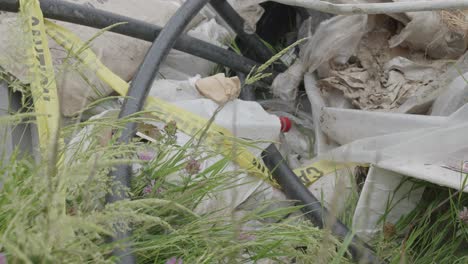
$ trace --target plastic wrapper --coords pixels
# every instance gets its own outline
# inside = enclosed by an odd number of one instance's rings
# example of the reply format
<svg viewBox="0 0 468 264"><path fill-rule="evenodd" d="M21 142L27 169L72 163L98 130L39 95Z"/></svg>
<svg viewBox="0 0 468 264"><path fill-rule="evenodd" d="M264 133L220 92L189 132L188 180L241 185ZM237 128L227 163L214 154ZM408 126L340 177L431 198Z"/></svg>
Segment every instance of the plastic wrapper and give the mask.
<svg viewBox="0 0 468 264"><path fill-rule="evenodd" d="M332 59L337 62L343 64L354 54L363 36L367 31L367 15L357 15L353 16L336 16L321 23L315 33L300 52L300 57L302 60L304 65L308 72L313 72L321 65Z"/></svg>
<svg viewBox="0 0 468 264"><path fill-rule="evenodd" d="M362 37L354 56L344 64L331 63L321 65L318 69L319 85L322 90L331 93L338 89L356 108L367 110L386 111L405 113L411 113L426 114L429 110L433 101L438 95L454 77L445 74L450 63L448 60L435 60L428 57L424 51L413 51L400 45L394 47L389 45L388 40L395 34L394 30L395 20L383 15L369 16L368 25L368 32Z"/></svg>
<svg viewBox="0 0 468 264"><path fill-rule="evenodd" d="M410 22L406 24L404 29L397 35L390 39L390 46L394 47L398 45L406 45L412 49L426 52L430 56L434 58L439 58L454 59L464 54L467 48L468 40L466 36L468 16L466 12L461 10L450 10L452 11L422 12L410 12L405 14L410 18ZM394 0L394 2L406 2L411 0Z"/></svg>
<svg viewBox="0 0 468 264"><path fill-rule="evenodd" d="M292 102L296 99L298 87L302 80L305 72L312 72L318 69L321 65L327 64L330 59L342 64L346 63L349 58L355 51L363 35L366 33L367 19L367 15L357 15L355 16L337 16L322 22L313 35L301 48L299 59L285 72L278 75L275 79L272 85L273 94L285 101ZM305 23L311 23L306 21Z"/></svg>
<svg viewBox="0 0 468 264"><path fill-rule="evenodd" d="M316 80L311 74L307 74L304 79L306 92L311 104L313 121L315 125L314 128L315 135L314 152L317 155L324 153L338 146L334 141L329 138L326 134L322 132L321 123L321 117L323 109L326 107L326 103L322 96L320 91L317 85Z"/></svg>
<svg viewBox="0 0 468 264"><path fill-rule="evenodd" d="M418 188L416 184L407 180L406 177L398 173L372 166L369 171L358 202L353 219L353 229L359 237L366 240L370 240L383 229L383 226L388 223L392 224L396 224L403 214L404 215L412 211L421 199L424 189L420 187Z"/></svg>
<svg viewBox="0 0 468 264"><path fill-rule="evenodd" d="M449 115L453 113L458 109L468 102L468 82L467 80L468 76L468 72L463 75L458 77L449 85L447 89L442 92L434 102L432 106L431 115L440 116L444 116Z"/></svg>
<svg viewBox="0 0 468 264"><path fill-rule="evenodd" d="M275 96L280 98L280 99L293 105L296 99L298 91L298 87L302 81L305 70L304 66L301 60L299 59L290 67L284 72L279 74L274 80L271 87L272 92Z"/></svg>
<svg viewBox="0 0 468 264"><path fill-rule="evenodd" d="M468 102L468 53L466 53L461 57L457 61L441 78L441 91L435 95L436 98L432 106L431 115L436 116L446 116L451 114Z"/></svg>
<svg viewBox="0 0 468 264"><path fill-rule="evenodd" d="M323 159L349 162L370 163L382 168L440 185L468 191L468 186L462 186L464 175L455 169L457 165L461 168L468 155L468 145L463 142L463 131L468 125L468 106L467 104L449 117L427 117L428 123L419 122L420 128L414 127L410 130L399 132L392 131L387 133L369 137L356 138L351 142L322 155ZM425 116L394 114L406 118L425 118ZM359 123L359 126L376 127L371 121L367 123ZM427 126L433 122L434 126ZM348 130L352 129L348 125Z"/></svg>
<svg viewBox="0 0 468 264"><path fill-rule="evenodd" d="M264 10L259 4L264 1L260 0L227 0L245 21L244 32L251 34L256 31L256 25L264 13Z"/></svg>

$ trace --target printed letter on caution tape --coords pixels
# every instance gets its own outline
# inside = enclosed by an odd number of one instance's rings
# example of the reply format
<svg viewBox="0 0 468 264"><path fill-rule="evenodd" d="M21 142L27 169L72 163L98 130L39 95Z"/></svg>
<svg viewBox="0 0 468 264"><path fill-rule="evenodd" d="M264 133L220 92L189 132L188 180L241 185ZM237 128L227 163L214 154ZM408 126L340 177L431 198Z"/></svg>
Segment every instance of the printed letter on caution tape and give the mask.
<svg viewBox="0 0 468 264"><path fill-rule="evenodd" d="M20 12L26 24L24 24L30 45L28 50L29 56L28 66L30 64L31 80L31 91L35 108L38 131L40 148L44 150L54 145L57 135L60 115L58 98L54 71L46 33L44 23L43 17L38 0L20 0Z"/></svg>

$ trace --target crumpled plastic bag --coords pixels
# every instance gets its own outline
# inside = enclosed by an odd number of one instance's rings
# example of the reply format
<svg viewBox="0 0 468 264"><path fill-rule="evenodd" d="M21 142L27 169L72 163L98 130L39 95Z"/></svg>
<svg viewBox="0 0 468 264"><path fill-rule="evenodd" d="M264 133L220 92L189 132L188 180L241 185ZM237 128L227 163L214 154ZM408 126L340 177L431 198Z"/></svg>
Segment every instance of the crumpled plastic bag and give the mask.
<svg viewBox="0 0 468 264"><path fill-rule="evenodd" d="M357 65L351 65L347 68L343 70L330 70L331 77L323 79L319 81L319 85L325 89L337 89L343 92L346 97L351 99L353 104L361 109L368 110L386 110L399 109L412 96L419 93L431 93L439 88L437 81L438 76L442 75L445 64L444 62L424 65L416 63L404 57L395 57L382 66L382 72L380 76L373 75L372 70L361 67Z"/></svg>
<svg viewBox="0 0 468 264"><path fill-rule="evenodd" d="M322 64L326 63L332 59L336 62L342 64L346 63L350 57L354 54L363 36L367 31L367 25L368 19L367 15L356 15L354 16L336 16L321 23L315 33L300 52L300 56L308 72L313 72Z"/></svg>
<svg viewBox="0 0 468 264"><path fill-rule="evenodd" d="M354 16L336 16L321 23L313 35L301 49L299 59L286 71L278 75L275 79L272 85L273 94L288 102L293 102L297 94L298 87L303 78L305 72L312 72L318 69L322 65L326 64L331 60L341 64L346 63L350 56L353 55L362 37L366 33L367 27L367 15L358 15Z"/></svg>
<svg viewBox="0 0 468 264"><path fill-rule="evenodd" d="M441 90L436 94L434 94L435 100L432 106L431 115L436 116L446 116L451 114L468 102L468 52L461 56L457 61L441 78Z"/></svg>
<svg viewBox="0 0 468 264"><path fill-rule="evenodd" d="M379 116L369 120L369 115L361 115L365 113L392 116L390 114L343 109L350 105L338 104L341 108L334 108L326 107L341 101L336 99L332 100L326 99L318 88L316 80L312 74L306 74L304 81L307 94L311 103L316 128L315 132L316 138L315 147L318 157L314 160L319 160L322 156L339 147L338 143L345 144L369 135L374 136L385 132L388 127L399 130L400 126L385 122L377 123L383 119ZM353 226L359 236L367 240L381 230L375 226L386 208L387 197L391 190L396 188L395 184L382 187L388 179L388 174L393 176L392 180L397 180L398 184L403 177L397 173L384 170L371 169L367 177L354 215ZM353 192L353 172L348 169L344 169L323 177L309 187L313 194L322 199L328 207L332 208L339 213L346 206L346 202ZM395 209L386 220L394 223L399 217L419 201L418 193L413 193L414 196L407 196L408 200L400 201L402 197L408 193L399 191L391 202ZM411 183L401 183L401 190L406 190ZM370 125L362 127L358 126L361 122ZM376 201L372 200L376 197L380 199ZM332 134L337 130L338 135ZM353 118L359 115L359 119ZM386 125L382 128L382 123ZM369 198L372 202L368 203Z"/></svg>
<svg viewBox="0 0 468 264"><path fill-rule="evenodd" d="M261 0L227 0L231 5L239 14L245 21L244 30L246 33L251 34L256 31L256 25L264 13L265 11L259 4L265 1Z"/></svg>
<svg viewBox="0 0 468 264"><path fill-rule="evenodd" d="M273 81L271 88L274 95L278 97L282 100L291 104L296 100L298 91L298 87L303 79L303 75L305 72L304 65L299 58L295 63L288 68L285 72L279 74Z"/></svg>
<svg viewBox="0 0 468 264"><path fill-rule="evenodd" d="M395 47L402 44L406 45L412 49L422 51L434 58L439 59L443 58L450 59L454 59L464 54L468 46L468 39L466 33L468 29L468 13L461 10L456 10L452 11L416 12L410 12L405 14L410 18L410 21L400 33L389 40L390 47ZM394 0L394 2L406 2L415 0Z"/></svg>
<svg viewBox="0 0 468 264"><path fill-rule="evenodd" d="M401 45L407 46L414 50L422 51L433 58L439 59L443 58L448 59L454 59L465 53L468 43L468 38L466 34L468 30L468 13L463 10L452 10L448 11L434 11L418 12L396 13L386 15L402 23L404 27L399 33L391 38L389 42L392 48ZM358 0L351 2L360 3L391 2L384 0ZM334 0L329 2L344 4L349 4L350 0ZM427 1L428 0L392 0L396 2Z"/></svg>
<svg viewBox="0 0 468 264"><path fill-rule="evenodd" d="M433 103L431 111L431 115L440 116L444 116L449 115L453 113L468 102L468 73L466 73L461 76L457 77L438 97Z"/></svg>
<svg viewBox="0 0 468 264"><path fill-rule="evenodd" d="M464 99L466 82L459 72L467 72L466 55L451 68L439 77L439 84L443 92L435 91L432 95L425 98L429 106L436 96L439 96L434 103L431 116L401 114L352 110L335 108L321 108L320 122L314 125L320 127L322 133L343 146L331 150L327 153L320 153L319 158L348 162L359 162L375 164L371 167L362 190L353 219L353 228L359 236L365 240L370 240L383 230L384 226L396 224L400 217L413 210L420 201L424 188L416 188L415 184L406 178L413 177L441 185L468 191L467 186L463 186L464 176L459 172L468 172L468 163L464 162L468 156L467 146L461 142L468 111ZM404 67L408 79L431 78L431 70L424 70L409 64ZM306 90L308 93L312 83L309 79L306 83ZM400 63L394 70L401 70L405 63ZM418 98L414 105L421 105L422 99ZM444 89L445 84L450 84L448 88Z"/></svg>
<svg viewBox="0 0 468 264"><path fill-rule="evenodd" d="M449 77L444 75L450 62L446 60L433 60L429 58L422 52L413 52L408 49L399 46L394 48L389 47L388 40L392 35L392 19L385 16L375 16L372 20L372 29L363 37L354 57L345 65L331 65L327 70L319 69L320 85L321 90L327 91L338 90L344 93L346 98L352 101L355 107L367 110L380 110L404 113L427 113L439 90L444 88Z"/></svg>

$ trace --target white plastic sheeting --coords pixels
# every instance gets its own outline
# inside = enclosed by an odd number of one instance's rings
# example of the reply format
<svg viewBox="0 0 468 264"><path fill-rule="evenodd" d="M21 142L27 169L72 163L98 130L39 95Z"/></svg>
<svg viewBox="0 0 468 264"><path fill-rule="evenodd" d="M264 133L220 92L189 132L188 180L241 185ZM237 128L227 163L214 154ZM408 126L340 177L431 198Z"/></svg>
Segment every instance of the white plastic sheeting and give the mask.
<svg viewBox="0 0 468 264"><path fill-rule="evenodd" d="M318 69L322 65L328 63L329 60L334 60L340 63L346 63L350 56L353 55L362 37L366 33L367 21L367 15L359 15L357 16L337 16L323 22L319 26L311 38L302 46L299 58L287 71L278 75L275 79L272 85L272 90L275 95L286 101L292 102L296 99L298 87L303 78L305 72L312 72Z"/></svg>
<svg viewBox="0 0 468 264"><path fill-rule="evenodd" d="M407 179L409 177L468 192L466 179L468 154L468 143L464 140L465 132L468 127L468 107L462 97L453 101L456 106L452 106L453 90L463 95L466 84L462 76L457 76L453 82L449 82L450 71L444 76L450 85L444 92L440 93L433 107L433 116L417 115L369 111L331 107L327 107L330 103L324 100L315 78L310 74L305 77L305 85L312 107L316 137L316 158L344 162L352 162L372 164L361 193L353 219L353 229L363 238L368 240L381 231L384 224L388 222L395 224L399 218L414 209L421 197L424 190ZM311 188L322 188L324 193L336 194L333 184L315 183ZM459 63L457 69L463 69L466 65ZM339 177L347 177L341 171ZM457 106L463 106L458 110Z"/></svg>
<svg viewBox="0 0 468 264"><path fill-rule="evenodd" d="M254 147L246 147L258 158L265 147L279 140L281 124L277 116L269 114L256 102L244 101L236 99L225 103L220 111L219 105L213 101L202 97L194 87L194 83L199 77L195 77L188 81L179 81L157 80L150 93L161 99L171 102L181 108L210 120L215 114L214 123L229 130L235 137L253 140ZM215 212L221 216L229 216L237 210L239 206L248 200L254 193L261 192L262 196L253 199L261 199L265 201L270 201L275 197L285 198L278 191L274 191L272 187L262 179L244 174L232 175L232 187L214 193L202 201L195 210L198 213ZM91 142L85 142L81 140L95 132L95 126L91 125L81 130L69 143L66 162L73 162L72 156L89 148ZM216 155L201 162L200 170L205 169L221 160L224 156ZM178 130L176 143L181 146L185 145L192 137ZM239 168L235 163L231 162L225 167L224 172L238 172ZM146 123L164 130L165 123L147 121ZM181 180L179 173L168 176L169 181L177 182ZM111 115L117 116L117 112L110 110L96 116L95 118ZM84 180L76 178L78 182ZM136 170L140 165L135 165Z"/></svg>

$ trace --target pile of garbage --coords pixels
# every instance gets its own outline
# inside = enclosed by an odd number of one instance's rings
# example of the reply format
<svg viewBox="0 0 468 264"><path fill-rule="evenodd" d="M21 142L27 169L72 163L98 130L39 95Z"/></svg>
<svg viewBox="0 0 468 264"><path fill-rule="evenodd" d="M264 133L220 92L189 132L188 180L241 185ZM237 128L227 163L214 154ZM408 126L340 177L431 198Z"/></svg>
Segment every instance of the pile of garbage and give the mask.
<svg viewBox="0 0 468 264"><path fill-rule="evenodd" d="M194 139L198 131L190 128L199 120L211 121L221 131L227 131L234 138L251 142L240 155L255 157L253 166L264 173L270 161L260 162L272 143L277 147L289 169L304 183L303 187L335 215L340 214L351 194L353 174L359 169L365 173L351 228L367 243L382 232L381 218L385 216L385 223L395 224L400 218L414 209L421 200L424 190L413 179L451 188L460 192L468 192L466 177L468 170L468 142L464 139L468 124L468 34L468 12L461 9L371 14L339 15L332 15L305 8L296 8L294 26L288 29L283 52L271 64L262 58L263 54L276 54L255 34L265 30L265 11L260 1L229 0L203 7L186 26L182 33L223 49L246 51L257 65L248 72L241 72L186 52L171 49L160 66L146 96L170 103L176 110L153 108L148 104L147 110L166 110L178 117L176 141L181 147ZM96 70L80 63L80 59L71 57L71 51L59 43L50 40L49 45L56 72L63 121L80 116L83 121L118 115L130 99L99 100L116 94L116 89ZM243 167L239 159L233 159L223 171L244 171L234 177L235 186L201 202L196 209L196 213L217 212L220 216L233 214L240 218L261 202L274 200L277 208L293 204L302 189L289 189L277 177L280 186L259 176L249 168ZM150 42L107 31L101 32L90 27L55 19L54 23L67 29L83 41L93 38L88 47L108 69L125 82L130 82L130 91L152 48ZM165 26L184 4L182 0L74 0L69 2L133 18L161 27ZM1 68L24 83L30 83L26 59L17 44L28 41L5 37L0 43L0 59ZM69 147L65 162L71 164L75 154L90 146L81 142L94 131L91 124L65 142ZM167 121L141 121L134 135L149 141L157 141L157 131L166 129ZM16 14L1 12L0 17L0 36L22 36ZM218 154L205 159L198 169L208 168L228 156L222 146L207 146L217 150ZM181 181L180 175L174 173L169 179L175 182ZM340 1L346 4L365 4L366 1ZM102 139L108 143L113 134L108 131ZM133 172L137 174L141 166L134 163ZM189 113L202 118L190 121ZM256 82L252 81L256 75L266 74ZM275 166L269 168L275 178ZM148 160L158 154L152 152ZM302 199L302 204L311 203Z"/></svg>
<svg viewBox="0 0 468 264"><path fill-rule="evenodd" d="M303 77L306 92L311 103L315 129L315 160L322 159L371 165L362 190L354 217L354 228L361 237L370 239L383 230L377 225L389 205L393 209L386 217L387 222L395 224L401 216L415 208L424 190L409 182L401 184L403 178L410 177L467 192L465 176L466 145L462 143L462 132L467 115L466 110L467 84L465 80L468 19L467 13L460 11L434 11L391 15L372 15L336 16L315 27L312 18L303 22L300 32L309 39L301 48L298 60L286 72L279 75L273 83L273 92L285 101L294 103ZM388 205L389 200L396 204Z"/></svg>

